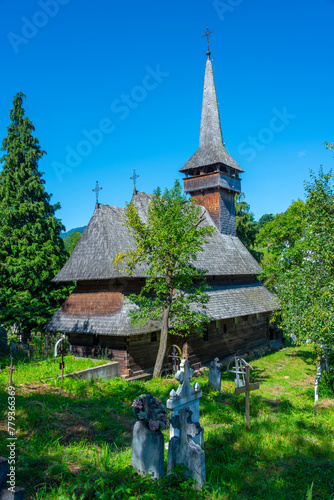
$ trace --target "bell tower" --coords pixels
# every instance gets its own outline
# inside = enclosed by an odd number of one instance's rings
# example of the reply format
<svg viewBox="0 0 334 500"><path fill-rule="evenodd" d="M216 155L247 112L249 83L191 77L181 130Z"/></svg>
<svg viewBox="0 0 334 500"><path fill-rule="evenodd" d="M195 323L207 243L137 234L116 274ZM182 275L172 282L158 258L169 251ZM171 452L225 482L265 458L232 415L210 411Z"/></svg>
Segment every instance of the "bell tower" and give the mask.
<svg viewBox="0 0 334 500"><path fill-rule="evenodd" d="M241 181L238 173L244 172L228 153L223 142L218 106L215 87L212 65L210 57L211 53L208 46L205 73L200 131L199 148L179 171L185 174L184 183L184 191L194 198L196 203L206 208L220 232L225 235L236 236L235 210L234 195L241 192Z"/></svg>

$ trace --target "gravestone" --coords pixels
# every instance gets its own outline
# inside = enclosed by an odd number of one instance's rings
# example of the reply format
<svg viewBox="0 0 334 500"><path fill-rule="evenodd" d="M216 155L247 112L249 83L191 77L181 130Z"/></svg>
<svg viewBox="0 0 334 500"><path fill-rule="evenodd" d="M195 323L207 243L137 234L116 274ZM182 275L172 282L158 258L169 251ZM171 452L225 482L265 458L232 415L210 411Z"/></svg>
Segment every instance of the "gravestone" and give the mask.
<svg viewBox="0 0 334 500"><path fill-rule="evenodd" d="M132 404L135 414L138 419L133 430L133 437L131 463L132 467L141 474L146 475L152 475L154 479L158 479L164 475L164 437L161 431L166 428L168 421L166 410L152 394L139 396Z"/></svg>
<svg viewBox="0 0 334 500"><path fill-rule="evenodd" d="M179 410L177 415L173 416L171 420L171 425L179 431L179 436L173 436L169 442L167 469L167 474L171 474L174 468L180 463L189 469L183 472L185 479L190 477L196 480L196 489L200 490L205 483L206 478L205 463L205 452L199 445L194 442L194 438L204 431L198 422L192 422L192 411L187 407Z"/></svg>
<svg viewBox="0 0 334 500"><path fill-rule="evenodd" d="M209 385L219 392L221 391L221 371L222 365L223 364L219 363L219 358L215 358L210 364L209 375Z"/></svg>
<svg viewBox="0 0 334 500"><path fill-rule="evenodd" d="M170 396L166 404L167 408L171 410L170 419L171 420L173 416L177 415L180 409L187 407L192 411L193 418L196 422L200 422L200 416L199 403L202 396L202 392L197 381L192 387L190 380L193 376L194 373L186 359L182 359L180 366L180 370L176 373L175 377L180 383L180 384L176 392L174 389L170 392ZM193 437L194 442L202 446L204 445L204 434L203 431L201 433ZM170 424L170 439L179 435L178 429L174 428L173 424Z"/></svg>
<svg viewBox="0 0 334 500"><path fill-rule="evenodd" d="M0 500L23 500L24 494L24 489L16 486L12 486L6 483L8 476L8 459L0 457Z"/></svg>

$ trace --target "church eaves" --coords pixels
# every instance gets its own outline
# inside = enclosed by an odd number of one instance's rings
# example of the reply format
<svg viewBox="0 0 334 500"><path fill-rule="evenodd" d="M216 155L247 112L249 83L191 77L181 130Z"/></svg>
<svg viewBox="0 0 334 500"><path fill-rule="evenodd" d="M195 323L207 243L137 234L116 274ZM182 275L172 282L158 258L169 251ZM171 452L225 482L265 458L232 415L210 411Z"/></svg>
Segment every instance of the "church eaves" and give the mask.
<svg viewBox="0 0 334 500"><path fill-rule="evenodd" d="M223 143L220 120L214 78L212 64L210 58L210 53L207 53L207 57L205 73L203 96L199 148L180 170L180 172L185 172L191 169L212 165L219 164L225 165L238 171L243 172L242 168L236 163L226 150Z"/></svg>

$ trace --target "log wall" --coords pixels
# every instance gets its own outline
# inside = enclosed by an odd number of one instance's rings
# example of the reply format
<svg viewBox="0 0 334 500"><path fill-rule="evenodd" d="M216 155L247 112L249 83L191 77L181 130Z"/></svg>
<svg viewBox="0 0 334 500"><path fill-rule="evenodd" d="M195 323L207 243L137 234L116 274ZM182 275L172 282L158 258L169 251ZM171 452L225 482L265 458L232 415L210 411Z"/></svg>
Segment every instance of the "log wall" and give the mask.
<svg viewBox="0 0 334 500"><path fill-rule="evenodd" d="M210 323L204 336L193 333L187 337L169 335L167 350L174 344L180 347L182 353L189 361L194 370L206 365L216 357L222 360L234 355L240 355L266 344L269 340L269 314L263 313L224 320L214 321ZM120 363L121 376L126 377L139 375L147 370L153 370L159 346L160 332L154 334L144 334L127 337L95 336L91 335L69 334L69 339L72 345L73 353L85 356L97 357L102 354ZM166 359L166 364L172 361Z"/></svg>

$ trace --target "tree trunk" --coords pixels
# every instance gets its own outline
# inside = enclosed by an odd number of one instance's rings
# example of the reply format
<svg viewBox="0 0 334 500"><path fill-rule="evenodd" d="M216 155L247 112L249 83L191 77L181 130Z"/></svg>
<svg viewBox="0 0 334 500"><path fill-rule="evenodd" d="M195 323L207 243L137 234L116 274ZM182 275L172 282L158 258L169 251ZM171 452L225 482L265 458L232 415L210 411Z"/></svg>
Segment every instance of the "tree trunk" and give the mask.
<svg viewBox="0 0 334 500"><path fill-rule="evenodd" d="M153 374L153 378L160 377L163 365L164 358L166 353L167 346L168 330L168 323L170 308L169 304L165 307L163 315L161 332L160 339L159 348L156 360Z"/></svg>

